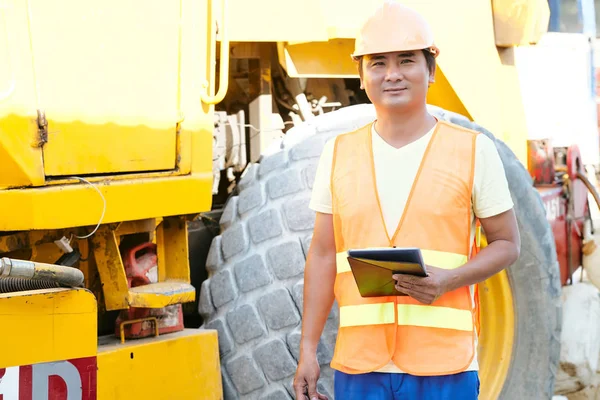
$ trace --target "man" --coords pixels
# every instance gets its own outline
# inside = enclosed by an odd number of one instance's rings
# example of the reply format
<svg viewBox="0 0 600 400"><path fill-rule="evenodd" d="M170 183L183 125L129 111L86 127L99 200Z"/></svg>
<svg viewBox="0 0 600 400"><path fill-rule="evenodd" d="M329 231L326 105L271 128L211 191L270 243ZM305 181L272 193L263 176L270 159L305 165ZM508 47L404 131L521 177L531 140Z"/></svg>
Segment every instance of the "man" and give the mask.
<svg viewBox="0 0 600 400"><path fill-rule="evenodd" d="M358 63L363 88L376 109L376 121L356 131L341 135L326 144L317 170L310 207L317 212L312 243L307 257L304 286L304 304L300 360L294 382L296 399L326 399L316 388L320 372L316 356L317 345L335 297L340 308L340 324L331 367L335 370L334 391L337 400L438 399L477 399L479 391L477 356L478 307L475 286L515 262L519 256L520 240L512 203L502 164L493 142L483 135L437 119L427 112L426 97L429 85L434 82L435 60L439 52L433 41L431 30L421 15L406 7L388 0L368 18L357 37L354 58ZM428 277L394 275L397 290L406 296L362 298L359 293L345 256L349 248L392 247L420 247L427 265ZM489 244L475 255L478 220L485 232Z"/></svg>

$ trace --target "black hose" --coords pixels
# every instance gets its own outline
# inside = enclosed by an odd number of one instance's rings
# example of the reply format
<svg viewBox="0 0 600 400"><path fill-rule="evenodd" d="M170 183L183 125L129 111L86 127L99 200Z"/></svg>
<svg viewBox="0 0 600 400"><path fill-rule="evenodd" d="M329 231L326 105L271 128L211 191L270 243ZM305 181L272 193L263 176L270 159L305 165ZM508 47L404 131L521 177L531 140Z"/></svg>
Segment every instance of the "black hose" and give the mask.
<svg viewBox="0 0 600 400"><path fill-rule="evenodd" d="M0 293L5 293L25 291L31 290L44 289L57 288L61 286L56 282L47 281L43 280L35 280L20 278L6 277L4 278L0 278Z"/></svg>

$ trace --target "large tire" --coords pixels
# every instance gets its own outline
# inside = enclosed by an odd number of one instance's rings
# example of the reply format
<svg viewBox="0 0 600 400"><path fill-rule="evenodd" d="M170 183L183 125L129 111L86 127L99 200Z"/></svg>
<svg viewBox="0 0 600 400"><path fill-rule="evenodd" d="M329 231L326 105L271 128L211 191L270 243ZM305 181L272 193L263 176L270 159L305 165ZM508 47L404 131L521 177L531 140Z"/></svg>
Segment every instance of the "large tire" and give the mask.
<svg viewBox="0 0 600 400"><path fill-rule="evenodd" d="M293 399L292 381L298 358L302 307L303 269L314 223L314 213L308 209L311 188L319 156L326 141L335 135L353 130L373 120L375 115L372 105L358 105L325 114L288 132L280 151L251 166L240 183L240 195L230 198L220 222L222 232L212 243L207 262L209 278L202 283L198 310L205 320L203 327L218 330L225 399ZM558 269L552 232L546 220L542 202L528 174L509 148L486 131L458 115L431 106L431 111L438 117L480 131L494 139L505 167L517 214L522 241L521 258L508 271L516 311L514 349L508 376L501 395L501 399L546 399L551 398L558 359L561 315ZM324 332L318 355L321 366L320 391L333 399L333 371L327 366L332 356L339 317L334 306Z"/></svg>

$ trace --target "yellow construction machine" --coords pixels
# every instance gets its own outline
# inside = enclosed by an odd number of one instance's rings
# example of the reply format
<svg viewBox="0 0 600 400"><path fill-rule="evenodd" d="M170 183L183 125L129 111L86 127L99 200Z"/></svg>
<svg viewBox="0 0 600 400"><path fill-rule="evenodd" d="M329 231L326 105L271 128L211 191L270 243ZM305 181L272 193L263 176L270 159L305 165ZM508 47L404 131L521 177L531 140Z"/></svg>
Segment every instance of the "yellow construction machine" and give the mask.
<svg viewBox="0 0 600 400"><path fill-rule="evenodd" d="M7 0L0 2L0 318L4 345L0 355L0 395L4 399L292 399L291 385L298 359L303 291L302 275L314 220L308 201L318 158L326 140L372 121L375 113L358 84L357 68L350 58L359 22L381 1L337 0L280 0L80 1ZM520 261L481 285L481 335L478 341L482 399L539 399L551 397L558 360L561 318L560 277L557 249L549 220L564 218L578 171L569 170L573 182L556 184L554 173L540 197L530 174L526 119L514 57L517 47L533 46L546 29L549 9L543 0L517 2L497 0L406 1L430 20L441 52L429 100L435 115L495 136L513 194L523 241ZM338 310L333 308L318 353L322 368L321 391L333 398L333 372L329 367L337 330ZM568 267L576 263L580 247L570 245ZM558 206L550 219L541 201ZM576 152L569 150L568 161L575 163Z"/></svg>

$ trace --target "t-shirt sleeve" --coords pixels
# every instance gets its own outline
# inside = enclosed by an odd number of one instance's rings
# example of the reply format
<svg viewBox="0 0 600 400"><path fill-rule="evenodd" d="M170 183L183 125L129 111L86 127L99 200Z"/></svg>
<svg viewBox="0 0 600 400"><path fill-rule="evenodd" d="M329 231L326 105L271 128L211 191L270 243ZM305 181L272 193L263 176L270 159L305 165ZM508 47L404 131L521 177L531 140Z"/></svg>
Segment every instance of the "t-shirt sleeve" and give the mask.
<svg viewBox="0 0 600 400"><path fill-rule="evenodd" d="M335 138L331 138L324 146L316 171L314 180L309 208L314 211L328 214L332 214L332 199L330 183L331 173L333 158Z"/></svg>
<svg viewBox="0 0 600 400"><path fill-rule="evenodd" d="M513 207L513 203L505 173L504 167L493 141L489 138L482 134L479 134L476 140L476 149L473 194L473 212L479 218L488 218L502 213L509 210Z"/></svg>

